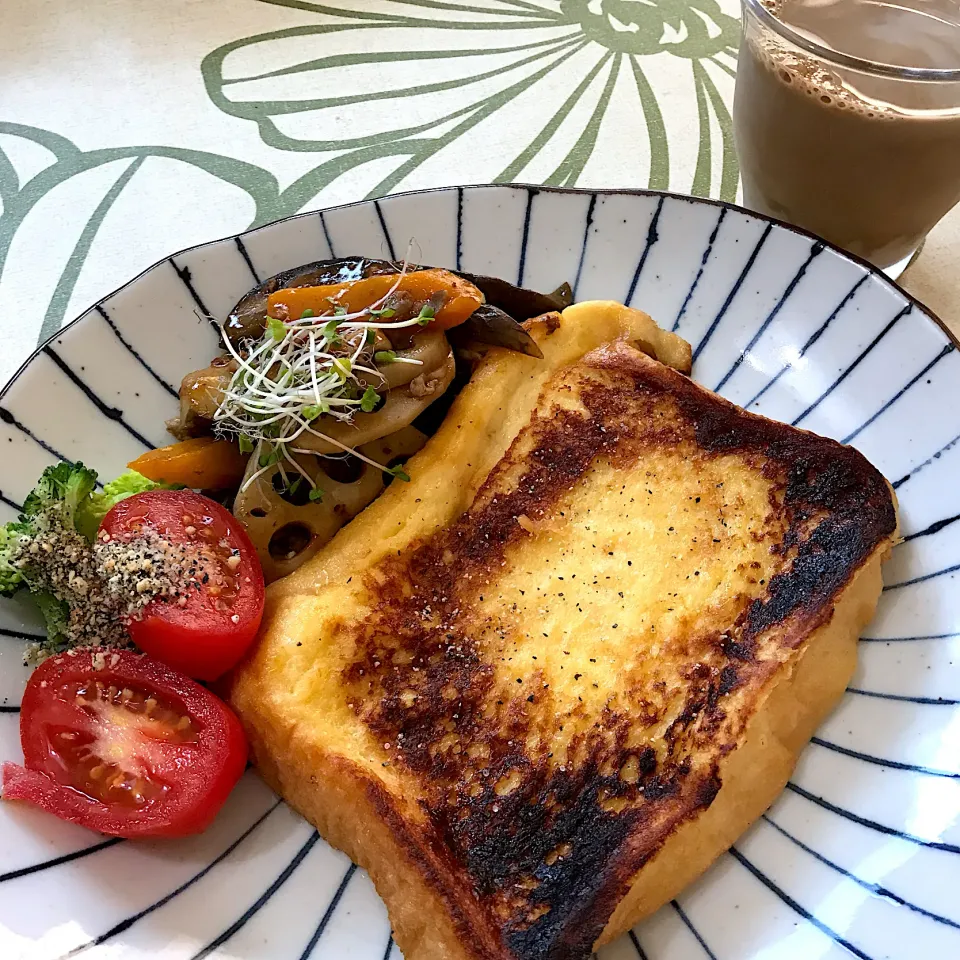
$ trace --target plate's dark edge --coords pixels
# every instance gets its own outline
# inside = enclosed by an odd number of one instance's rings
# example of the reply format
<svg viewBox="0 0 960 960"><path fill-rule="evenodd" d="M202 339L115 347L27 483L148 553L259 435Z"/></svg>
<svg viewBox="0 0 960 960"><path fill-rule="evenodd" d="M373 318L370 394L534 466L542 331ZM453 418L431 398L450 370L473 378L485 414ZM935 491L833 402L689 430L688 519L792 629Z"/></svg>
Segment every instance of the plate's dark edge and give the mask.
<svg viewBox="0 0 960 960"><path fill-rule="evenodd" d="M303 211L249 229L245 231L190 246L163 257L97 301L35 348L0 390L0 401L7 393L41 352L94 309L102 305L142 277L170 259L203 248L245 237L260 230L282 223L326 212L366 205L375 201L458 190L489 189L519 189L544 193L604 196L632 196L659 197L729 209L761 221L770 223L802 237L821 242L837 255L866 269L868 273L882 281L912 304L939 328L959 350L960 340L934 311L865 259L831 244L809 231L773 217L758 213L740 205L710 198L697 197L673 192L640 188L610 188L556 187L537 184L517 183L450 185L394 193L375 198L367 198L343 204Z"/></svg>

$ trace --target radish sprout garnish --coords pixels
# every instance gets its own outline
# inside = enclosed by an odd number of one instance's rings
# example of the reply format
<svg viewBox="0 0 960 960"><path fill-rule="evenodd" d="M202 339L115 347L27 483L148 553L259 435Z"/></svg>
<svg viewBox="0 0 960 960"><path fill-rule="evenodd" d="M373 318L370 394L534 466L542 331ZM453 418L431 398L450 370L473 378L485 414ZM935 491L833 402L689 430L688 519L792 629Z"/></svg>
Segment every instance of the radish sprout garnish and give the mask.
<svg viewBox="0 0 960 960"><path fill-rule="evenodd" d="M305 432L397 478L409 479L402 469L385 467L315 428L318 420L325 416L341 422L351 421L357 412L372 413L379 407L382 397L369 380L386 381L378 366L396 363L422 364L421 360L399 357L391 350L374 350L377 329L393 330L428 325L434 318L434 308L426 303L415 318L391 323L395 311L387 305L407 273L408 263L404 260L399 276L389 290L369 307L353 312L332 302L328 311L316 315L306 308L298 319L268 318L261 337L243 341L238 347L224 334L224 343L237 367L214 416L214 428L219 435L238 438L241 451L256 454L258 469L243 483L244 490L276 467L286 479L286 465L311 485L310 499L318 499L323 493L291 454L316 454L295 445Z"/></svg>

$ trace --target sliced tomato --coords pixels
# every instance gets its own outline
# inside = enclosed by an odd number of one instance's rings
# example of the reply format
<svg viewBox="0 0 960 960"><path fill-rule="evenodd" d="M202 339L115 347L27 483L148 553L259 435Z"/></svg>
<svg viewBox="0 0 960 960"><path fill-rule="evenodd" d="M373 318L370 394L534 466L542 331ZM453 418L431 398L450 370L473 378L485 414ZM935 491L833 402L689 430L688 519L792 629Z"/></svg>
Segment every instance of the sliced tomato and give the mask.
<svg viewBox="0 0 960 960"><path fill-rule="evenodd" d="M124 837L182 836L202 831L210 824L245 768L248 747L240 723L229 707L204 687L160 662L132 651L84 650L52 657L38 667L27 684L21 707L20 729L25 765L3 764L3 799L29 802L63 819L107 834Z"/></svg>
<svg viewBox="0 0 960 960"><path fill-rule="evenodd" d="M151 529L173 544L186 544L196 551L206 571L206 582L197 583L178 598L155 598L127 627L133 642L145 652L196 679L213 681L235 665L254 639L262 618L264 602L264 579L256 551L239 522L222 505L191 491L158 490L141 493L119 502L105 515L99 535L131 540Z"/></svg>

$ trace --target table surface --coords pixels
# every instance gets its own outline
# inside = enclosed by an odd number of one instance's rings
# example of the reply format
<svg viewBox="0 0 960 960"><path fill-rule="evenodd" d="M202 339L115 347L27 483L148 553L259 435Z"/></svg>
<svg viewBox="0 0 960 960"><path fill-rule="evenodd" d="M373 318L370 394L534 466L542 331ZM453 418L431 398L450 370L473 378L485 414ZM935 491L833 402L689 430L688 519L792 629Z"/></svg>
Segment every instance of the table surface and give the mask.
<svg viewBox="0 0 960 960"><path fill-rule="evenodd" d="M653 187L735 200L737 171L730 121L739 28L737 0L691 0L662 7L620 0L331 0L331 5L303 0L84 0L3 0L0 16L0 290L0 383L13 373L37 343L139 271L173 251L297 212L399 190L460 183L515 181L599 187ZM956 262L960 251L960 207L936 228L902 283L960 333Z"/></svg>

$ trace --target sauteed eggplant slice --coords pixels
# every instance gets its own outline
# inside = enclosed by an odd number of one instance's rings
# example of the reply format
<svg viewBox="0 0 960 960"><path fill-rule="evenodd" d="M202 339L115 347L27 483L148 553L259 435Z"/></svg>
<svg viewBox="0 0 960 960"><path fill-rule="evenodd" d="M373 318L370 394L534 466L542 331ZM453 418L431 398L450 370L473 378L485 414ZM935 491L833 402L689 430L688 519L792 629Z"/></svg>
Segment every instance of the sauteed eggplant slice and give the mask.
<svg viewBox="0 0 960 960"><path fill-rule="evenodd" d="M561 311L573 302L572 290L569 283L565 283L549 294L542 294L526 288L516 286L500 278L461 272L461 276L473 283L483 292L487 303L499 308L520 322L548 312Z"/></svg>
<svg viewBox="0 0 960 960"><path fill-rule="evenodd" d="M310 263L280 273L264 281L249 291L237 304L224 323L225 334L236 347L242 340L260 337L265 329L268 296L278 290L289 288L321 285L346 282L381 273L395 273L399 270L394 264L380 260L372 261L358 256Z"/></svg>
<svg viewBox="0 0 960 960"><path fill-rule="evenodd" d="M233 509L256 545L268 580L287 574L313 555L344 523L366 506L396 476L407 479L394 462L421 447L426 435L411 425L436 427L469 373L473 357L490 345L541 358L543 354L521 324L529 318L562 308L572 299L568 285L549 295L525 290L499 279L383 260L352 257L311 263L280 273L258 285L240 300L223 326L227 354L183 379L180 415L169 427L180 438L213 434L230 438L250 457Z"/></svg>
<svg viewBox="0 0 960 960"><path fill-rule="evenodd" d="M278 274L261 283L245 295L231 312L224 326L227 337L237 346L241 341L262 335L266 321L268 300L271 294L283 289L332 285L380 275L399 273L402 265L386 260L349 257L311 263ZM522 352L537 356L535 344L519 325L522 321L549 311L561 310L573 300L568 283L551 294L543 294L516 286L501 279L463 272L451 271L474 284L484 295L486 302L502 311L506 317L499 316L495 324L486 322L474 332L473 340L514 350L522 343ZM407 265L407 273L431 269L421 265Z"/></svg>
<svg viewBox="0 0 960 960"><path fill-rule="evenodd" d="M486 303L476 309L466 321L451 332L450 340L456 346L478 343L502 347L540 359L544 358L543 353L533 339L514 318L492 304Z"/></svg>

